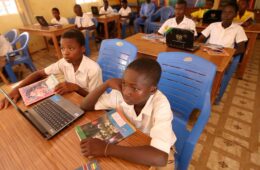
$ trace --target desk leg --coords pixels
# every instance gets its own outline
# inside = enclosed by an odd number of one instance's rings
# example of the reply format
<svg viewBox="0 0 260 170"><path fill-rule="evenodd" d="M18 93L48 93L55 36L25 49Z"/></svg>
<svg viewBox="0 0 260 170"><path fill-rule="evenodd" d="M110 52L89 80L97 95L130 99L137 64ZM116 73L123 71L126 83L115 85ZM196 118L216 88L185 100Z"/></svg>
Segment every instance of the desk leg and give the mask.
<svg viewBox="0 0 260 170"><path fill-rule="evenodd" d="M257 33L250 33L250 35L247 34L248 38L248 42L245 54L243 57L243 59L239 65L239 68L238 66L236 77L240 79L242 79L246 68L246 66L249 61L249 60L253 54L254 49L256 41L257 35Z"/></svg>
<svg viewBox="0 0 260 170"><path fill-rule="evenodd" d="M108 22L104 22L104 27L105 35L105 39L108 39L109 38L108 29Z"/></svg>
<svg viewBox="0 0 260 170"><path fill-rule="evenodd" d="M43 36L46 47L49 52L49 46L48 42L47 37Z"/></svg>
<svg viewBox="0 0 260 170"><path fill-rule="evenodd" d="M217 72L215 77L214 80L211 93L211 104L214 104L216 98L221 84L222 79L224 74L222 73Z"/></svg>
<svg viewBox="0 0 260 170"><path fill-rule="evenodd" d="M62 54L58 43L57 39L55 35L52 35L52 38L56 52L56 56L57 54L58 59L62 58Z"/></svg>
<svg viewBox="0 0 260 170"><path fill-rule="evenodd" d="M120 19L118 19L117 21L116 19L117 25L117 30L118 36L116 37L121 38L121 32Z"/></svg>

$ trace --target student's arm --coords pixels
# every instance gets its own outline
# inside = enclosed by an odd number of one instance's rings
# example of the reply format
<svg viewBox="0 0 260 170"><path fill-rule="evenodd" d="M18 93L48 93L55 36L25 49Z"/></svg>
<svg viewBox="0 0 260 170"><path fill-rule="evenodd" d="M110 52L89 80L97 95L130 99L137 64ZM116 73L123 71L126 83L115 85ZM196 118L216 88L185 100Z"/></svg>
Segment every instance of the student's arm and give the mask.
<svg viewBox="0 0 260 170"><path fill-rule="evenodd" d="M15 103L19 100L20 96L20 94L18 90L20 88L35 82L46 77L48 75L43 71L45 70L39 70L35 72L34 72L27 77L16 87L11 91L9 95L13 100ZM7 99L3 99L0 103L0 110L4 108L7 108L9 105L9 103Z"/></svg>
<svg viewBox="0 0 260 170"><path fill-rule="evenodd" d="M144 146L131 147L115 145L113 144L109 144L105 154L106 144L107 143L99 139L95 139L91 138L92 139L86 139L81 141L80 145L82 154L87 157L90 156L111 156L126 160L132 162L145 165L152 166L165 166L167 162L168 158L168 154L153 147L148 145Z"/></svg>
<svg viewBox="0 0 260 170"><path fill-rule="evenodd" d="M153 4L149 5L150 9L149 7L148 12L146 16L146 17L150 17L154 12L155 10L155 6L153 2L150 2Z"/></svg>
<svg viewBox="0 0 260 170"><path fill-rule="evenodd" d="M83 110L89 111L93 111L95 109L95 105L97 102L100 96L105 92L107 88L117 89L117 90L121 91L121 88L122 84L121 79L110 79L108 80L99 86L94 90L89 93L83 100L83 101L80 106Z"/></svg>
<svg viewBox="0 0 260 170"><path fill-rule="evenodd" d="M67 82L61 82L63 83L59 83L55 88L54 91L57 93L62 95L66 93L73 92L75 91L76 92L82 96L85 97L88 93L88 92L78 85L73 83Z"/></svg>
<svg viewBox="0 0 260 170"><path fill-rule="evenodd" d="M235 56L239 54L243 54L245 51L245 42L241 42L237 44L236 50L234 56Z"/></svg>
<svg viewBox="0 0 260 170"><path fill-rule="evenodd" d="M198 43L205 43L206 38L202 33L197 40Z"/></svg>

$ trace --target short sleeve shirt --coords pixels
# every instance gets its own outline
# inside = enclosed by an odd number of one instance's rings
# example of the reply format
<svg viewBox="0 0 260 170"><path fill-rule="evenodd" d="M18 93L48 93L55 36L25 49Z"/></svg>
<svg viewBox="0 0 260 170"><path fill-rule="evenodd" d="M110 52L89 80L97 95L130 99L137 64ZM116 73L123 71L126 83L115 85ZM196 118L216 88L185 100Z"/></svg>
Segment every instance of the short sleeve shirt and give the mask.
<svg viewBox="0 0 260 170"><path fill-rule="evenodd" d="M171 18L165 21L161 27L160 28L158 32L161 34L163 34L170 28L175 28L188 29L194 31L194 35L197 36L196 26L194 21L190 19L185 16L184 17L181 23L177 24L176 19L177 18Z"/></svg>
<svg viewBox="0 0 260 170"><path fill-rule="evenodd" d="M103 6L102 8L101 6L99 13L100 14L110 14L114 12L113 8L110 6L109 6L106 11Z"/></svg>
<svg viewBox="0 0 260 170"><path fill-rule="evenodd" d="M47 75L54 74L63 74L65 79L65 81L73 83L78 85L82 88L88 92L92 91L97 87L102 84L102 73L100 68L98 64L94 61L85 56L83 56L79 67L77 71L75 72L72 64L67 62L64 58L61 59L47 67L44 70Z"/></svg>
<svg viewBox="0 0 260 170"><path fill-rule="evenodd" d="M93 22L91 17L86 13L84 13L82 17L78 16L76 16L75 21L75 25L76 23L77 27L89 27L94 25L94 22Z"/></svg>
<svg viewBox="0 0 260 170"><path fill-rule="evenodd" d="M67 18L63 17L60 17L60 20L58 20L55 18L54 17L51 21L52 24L56 24L65 25L69 24Z"/></svg>
<svg viewBox="0 0 260 170"><path fill-rule="evenodd" d="M127 16L131 13L131 9L132 8L128 7L125 9L122 7L119 11L118 13L122 16Z"/></svg>
<svg viewBox="0 0 260 170"><path fill-rule="evenodd" d="M12 51L12 47L8 40L2 35L0 35L0 56L5 56L7 53Z"/></svg>
<svg viewBox="0 0 260 170"><path fill-rule="evenodd" d="M207 43L213 44L220 45L224 47L230 48L234 48L235 43L239 43L248 40L244 30L240 25L233 23L227 28L225 30L222 26L222 22L211 23L206 29L205 28L202 32L202 33L205 37L209 37L209 40L208 38Z"/></svg>
<svg viewBox="0 0 260 170"><path fill-rule="evenodd" d="M176 141L176 137L172 129L172 125L171 123L173 119L173 114L169 103L166 97L158 90L154 94L150 96L144 107L138 116L137 116L133 105L128 105L124 100L121 92L116 90L112 90L109 94L105 93L101 96L95 106L95 110L115 109L120 108L128 119L133 125L144 133L148 135L152 138L150 145L164 152L169 153L171 148Z"/></svg>

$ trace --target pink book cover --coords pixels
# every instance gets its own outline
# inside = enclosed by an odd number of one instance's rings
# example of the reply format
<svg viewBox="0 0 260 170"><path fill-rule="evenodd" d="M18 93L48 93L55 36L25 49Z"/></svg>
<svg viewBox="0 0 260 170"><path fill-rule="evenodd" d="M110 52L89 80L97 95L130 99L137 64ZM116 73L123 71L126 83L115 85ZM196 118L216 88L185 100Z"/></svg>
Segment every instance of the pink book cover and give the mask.
<svg viewBox="0 0 260 170"><path fill-rule="evenodd" d="M48 85L46 83L46 79L44 80L42 80L29 85L18 89L21 95L25 105L27 106L39 101L48 97L54 94L54 90L48 87Z"/></svg>

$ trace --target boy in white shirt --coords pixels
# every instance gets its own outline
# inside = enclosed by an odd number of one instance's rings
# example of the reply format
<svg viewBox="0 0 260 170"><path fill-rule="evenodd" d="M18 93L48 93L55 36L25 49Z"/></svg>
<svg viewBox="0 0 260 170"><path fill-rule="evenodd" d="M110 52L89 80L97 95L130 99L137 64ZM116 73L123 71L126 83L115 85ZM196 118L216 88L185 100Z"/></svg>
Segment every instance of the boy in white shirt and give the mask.
<svg viewBox="0 0 260 170"><path fill-rule="evenodd" d="M90 139L82 140L80 145L82 154L85 156L111 156L130 161L136 163L153 166L164 166L167 164L169 153L171 157L174 153L170 153L170 149L176 141L176 137L172 129L173 114L169 102L165 96L157 89L157 85L160 79L161 73L161 68L158 62L155 60L147 58L140 58L129 64L124 73L122 79L112 79L108 80L85 97L81 106L82 109L90 111L91 110L98 110L117 109L121 110L129 121L137 128L151 137L150 145L134 147L122 146L107 143L98 139ZM112 90L109 94L105 93L107 88L112 88ZM174 160L171 160L172 164L173 164Z"/></svg>
<svg viewBox="0 0 260 170"><path fill-rule="evenodd" d="M13 89L9 95L15 103L19 100L20 96L18 89L32 83L44 78L52 74L60 74L64 75L65 82L59 83L55 88L55 93L61 94L68 93L74 91L83 96L86 96L89 92L93 90L101 84L102 84L102 73L100 68L98 64L84 55L85 49L85 40L84 36L81 31L74 29L67 31L62 35L61 40L61 50L63 58L52 64L44 69L35 72L31 74L27 77L17 86ZM0 109L7 108L9 104L8 100L4 99L0 103Z"/></svg>
<svg viewBox="0 0 260 170"><path fill-rule="evenodd" d="M52 8L52 13L54 17L51 21L52 24L66 25L69 24L67 18L63 17L60 16L60 12L58 8Z"/></svg>
<svg viewBox="0 0 260 170"><path fill-rule="evenodd" d="M81 30L91 30L95 29L95 27L94 22L93 22L91 17L89 17L89 16L87 13L83 13L82 10L81 6L77 4L75 4L74 7L74 13L76 14L75 23L78 29Z"/></svg>
<svg viewBox="0 0 260 170"><path fill-rule="evenodd" d="M104 6L100 8L99 13L100 14L112 14L114 12L113 9L109 4L108 0L103 0Z"/></svg>
<svg viewBox="0 0 260 170"><path fill-rule="evenodd" d="M121 3L122 6L120 10L119 11L120 16L121 20L122 30L122 37L123 39L126 34L126 28L129 23L130 20L129 20L131 12L131 8L126 4L128 3L127 0L122 0Z"/></svg>
<svg viewBox="0 0 260 170"><path fill-rule="evenodd" d="M184 0L178 0L175 5L175 17L173 18L171 18L165 21L163 25L162 25L158 31L158 33L162 34L163 35L166 33L169 28L175 28L188 29L193 31L194 32L194 36L197 36L196 26L194 21L190 19L185 16L186 6L187 8L187 2Z"/></svg>
<svg viewBox="0 0 260 170"><path fill-rule="evenodd" d="M245 42L248 40L244 30L242 26L239 25L232 22L237 13L238 9L238 7L236 3L228 3L227 5L223 7L222 14L222 22L217 22L210 24L207 28L202 31L202 35L200 36L198 40L200 42L204 42L208 37L207 43L220 45L224 47L231 48L236 48L236 51L234 55L235 57L237 54L241 54L244 53L245 49Z"/></svg>

